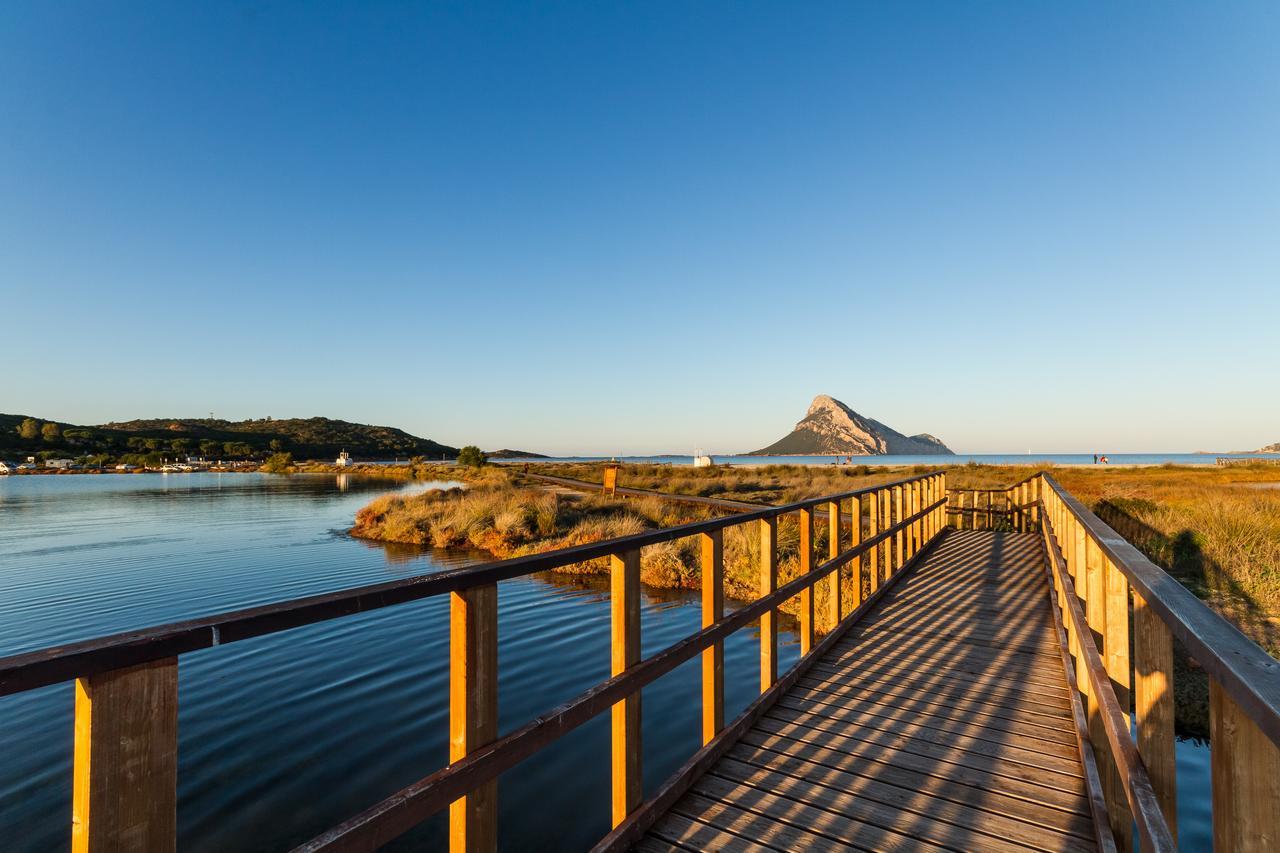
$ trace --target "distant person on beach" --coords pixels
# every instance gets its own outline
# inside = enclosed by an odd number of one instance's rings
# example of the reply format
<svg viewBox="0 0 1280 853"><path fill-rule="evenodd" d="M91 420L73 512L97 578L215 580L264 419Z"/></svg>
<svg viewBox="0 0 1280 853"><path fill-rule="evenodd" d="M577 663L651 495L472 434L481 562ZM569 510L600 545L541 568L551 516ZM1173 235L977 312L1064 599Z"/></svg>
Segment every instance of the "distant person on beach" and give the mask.
<svg viewBox="0 0 1280 853"><path fill-rule="evenodd" d="M1107 456L1106 455L1102 455L1100 459L1101 463L1104 464L1109 464L1109 461Z"/></svg>
<svg viewBox="0 0 1280 853"><path fill-rule="evenodd" d="M1099 455L1095 453L1093 456L1093 464L1098 464L1099 460Z"/></svg>

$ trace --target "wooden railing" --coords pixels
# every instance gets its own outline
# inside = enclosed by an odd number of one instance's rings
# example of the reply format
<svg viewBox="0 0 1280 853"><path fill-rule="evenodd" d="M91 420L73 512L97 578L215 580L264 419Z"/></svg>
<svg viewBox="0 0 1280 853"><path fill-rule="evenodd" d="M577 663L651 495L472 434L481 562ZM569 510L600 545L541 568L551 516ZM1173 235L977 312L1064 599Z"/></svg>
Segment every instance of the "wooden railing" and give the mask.
<svg viewBox="0 0 1280 853"><path fill-rule="evenodd" d="M178 667L181 654L379 608L446 594L450 595L450 763L300 847L306 850L373 850L447 807L452 851L494 850L497 842L496 782L500 774L599 714L611 712L612 831L597 847L610 850L633 842L714 761L923 555L945 528L946 475L935 472L897 482L556 551L315 596L121 634L0 659L0 697L74 679L76 687L72 825L72 849L174 850L176 831ZM612 677L503 736L497 737L498 677L497 666L498 582L602 557L611 561ZM643 547L696 535L701 543L702 630L647 658L640 655L640 554ZM702 660L702 747L647 800L641 789L641 689L695 656ZM723 647L726 637L760 620L760 696L732 722L725 725ZM760 543L759 598L725 615L723 594L723 534L727 528L754 524ZM779 677L777 662L778 607L798 596L801 659ZM800 575L779 587L777 568L778 519L798 514L800 530ZM818 514L827 516L826 560L819 558L815 533ZM815 612L815 588L827 587L826 613ZM852 576L850 599L843 600L842 572Z"/></svg>
<svg viewBox="0 0 1280 853"><path fill-rule="evenodd" d="M1214 849L1226 851L1280 850L1280 664L1153 563L1043 472L1008 489L1016 529L1042 529L1069 682L1077 691L1080 734L1101 849L1133 850L1132 827L1136 826L1143 851L1174 851L1177 837L1173 639L1207 673L1210 685L1211 771Z"/></svg>

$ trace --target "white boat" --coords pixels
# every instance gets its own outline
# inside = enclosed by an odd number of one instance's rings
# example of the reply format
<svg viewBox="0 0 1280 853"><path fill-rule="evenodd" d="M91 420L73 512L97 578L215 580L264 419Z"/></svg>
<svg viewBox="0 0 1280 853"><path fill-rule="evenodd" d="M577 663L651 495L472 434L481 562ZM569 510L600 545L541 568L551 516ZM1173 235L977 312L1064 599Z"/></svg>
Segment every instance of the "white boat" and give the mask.
<svg viewBox="0 0 1280 853"><path fill-rule="evenodd" d="M340 467L346 467L352 465L353 461L349 454L344 449L336 459L335 464Z"/></svg>

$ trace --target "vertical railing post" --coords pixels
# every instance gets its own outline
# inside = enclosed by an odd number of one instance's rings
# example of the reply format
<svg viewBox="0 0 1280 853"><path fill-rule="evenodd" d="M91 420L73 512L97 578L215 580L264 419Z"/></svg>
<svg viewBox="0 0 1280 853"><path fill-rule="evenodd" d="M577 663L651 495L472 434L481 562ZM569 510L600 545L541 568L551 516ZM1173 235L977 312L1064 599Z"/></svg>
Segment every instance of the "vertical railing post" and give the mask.
<svg viewBox="0 0 1280 853"><path fill-rule="evenodd" d="M455 762L495 739L497 732L497 584L485 584L451 594L450 623L450 762ZM478 853L497 850L497 782L493 779L449 805L450 853Z"/></svg>
<svg viewBox="0 0 1280 853"><path fill-rule="evenodd" d="M1218 851L1274 851L1280 848L1280 750L1227 694L1215 678L1210 677L1210 755L1212 792L1213 850Z"/></svg>
<svg viewBox="0 0 1280 853"><path fill-rule="evenodd" d="M769 689L777 680L777 626L778 610L772 607L760 616L760 689L762 693ZM760 567L759 590L762 597L774 592L777 586L777 516L760 520Z"/></svg>
<svg viewBox="0 0 1280 853"><path fill-rule="evenodd" d="M72 850L76 853L113 850L174 851L176 844L177 721L178 703L177 658L167 659L77 679L75 685L74 755L72 806Z"/></svg>
<svg viewBox="0 0 1280 853"><path fill-rule="evenodd" d="M1173 686L1173 652L1171 631L1149 606L1143 597L1134 590L1134 711L1137 718L1137 747L1149 774L1153 788L1173 838L1177 840L1176 774L1175 751L1175 708Z"/></svg>
<svg viewBox="0 0 1280 853"><path fill-rule="evenodd" d="M827 618L828 630L834 630L839 623L842 615L841 586L841 571L837 569L829 574L826 579L828 591L828 613ZM841 509L839 501L831 501L828 505L828 550L829 558L833 559L839 556L841 545Z"/></svg>
<svg viewBox="0 0 1280 853"><path fill-rule="evenodd" d="M932 505L935 483L935 477L930 475L922 482L921 499L921 509ZM933 511L928 511L921 522L921 531L922 543L927 543L933 536Z"/></svg>
<svg viewBox="0 0 1280 853"><path fill-rule="evenodd" d="M804 586L799 598L800 650L802 657L811 650L814 640L814 622L815 614L813 585L811 581ZM799 511L800 530L799 535L800 576L805 577L812 571L813 565L814 537L814 514L812 508L806 507Z"/></svg>
<svg viewBox="0 0 1280 853"><path fill-rule="evenodd" d="M921 481L918 480L910 484L907 494L909 505L907 512L907 517L914 516L919 509L921 504L920 498L922 485ZM920 523L918 519L911 523L909 528L910 540L909 556L914 557L921 545L921 532Z"/></svg>
<svg viewBox="0 0 1280 853"><path fill-rule="evenodd" d="M895 560L890 575L897 572L905 562L904 553L904 545L905 539L904 532L900 527L894 535ZM903 487L899 485L893 487L892 493L893 497L893 521L894 525L900 524L904 518L903 511Z"/></svg>
<svg viewBox="0 0 1280 853"><path fill-rule="evenodd" d="M939 499L949 499L949 494L946 481L946 475L945 472L939 475ZM946 504L939 511L939 529L946 526L949 523L946 511Z"/></svg>
<svg viewBox="0 0 1280 853"><path fill-rule="evenodd" d="M852 584L850 610L856 610L861 604L863 600L863 567L866 560L865 554L854 559L851 563ZM856 496L851 499L851 548L858 546L863 541L862 530L862 503L861 496Z"/></svg>
<svg viewBox="0 0 1280 853"><path fill-rule="evenodd" d="M882 543L877 543L867 551L868 565L868 585L870 593L875 593L879 587L880 579L880 556L882 552ZM868 496L868 538L875 538L881 530L880 519L880 491L873 491Z"/></svg>
<svg viewBox="0 0 1280 853"><path fill-rule="evenodd" d="M893 521L892 516L892 487L885 487L881 493L881 530L886 532L892 528ZM887 580L892 572L894 547L893 534L888 534L883 543L883 571L882 580Z"/></svg>
<svg viewBox="0 0 1280 853"><path fill-rule="evenodd" d="M723 617L723 531L718 529L709 533L700 534L702 587L702 628L710 627ZM702 651L702 739L704 745L712 740L724 726L723 677L723 641L717 641Z"/></svg>
<svg viewBox="0 0 1280 853"><path fill-rule="evenodd" d="M1086 617L1093 640L1113 684L1121 679L1127 688L1115 691L1123 709L1128 710L1128 628L1127 589L1114 591L1116 597L1125 596L1123 608L1111 599L1116 580L1109 577L1109 563L1096 540L1086 532L1083 523L1076 519L1077 558L1080 562L1081 581L1086 597ZM1098 692L1091 683L1089 689L1089 727L1102 782L1113 834L1121 850L1130 850L1132 846L1130 827L1133 819L1115 758L1112 754L1101 714ZM1110 619L1113 610L1117 611L1115 628L1110 627ZM1111 648L1123 638L1123 650ZM1120 583L1125 579L1116 570Z"/></svg>
<svg viewBox="0 0 1280 853"><path fill-rule="evenodd" d="M638 806L642 798L641 692L635 691L611 707L612 734L612 824L615 828ZM640 577L640 553L639 549L611 555L611 674L617 676L640 661L641 646Z"/></svg>

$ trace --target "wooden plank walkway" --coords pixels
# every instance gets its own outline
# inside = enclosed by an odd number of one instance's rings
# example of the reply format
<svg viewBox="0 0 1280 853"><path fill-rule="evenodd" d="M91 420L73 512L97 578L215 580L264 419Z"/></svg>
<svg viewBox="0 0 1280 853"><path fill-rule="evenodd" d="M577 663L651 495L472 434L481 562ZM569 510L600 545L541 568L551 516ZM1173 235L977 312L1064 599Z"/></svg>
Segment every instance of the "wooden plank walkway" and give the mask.
<svg viewBox="0 0 1280 853"><path fill-rule="evenodd" d="M1042 543L1038 534L955 531L791 690L655 825L637 850L781 850L810 849L1000 851L1079 851L1096 849L1061 658L1052 625Z"/></svg>

